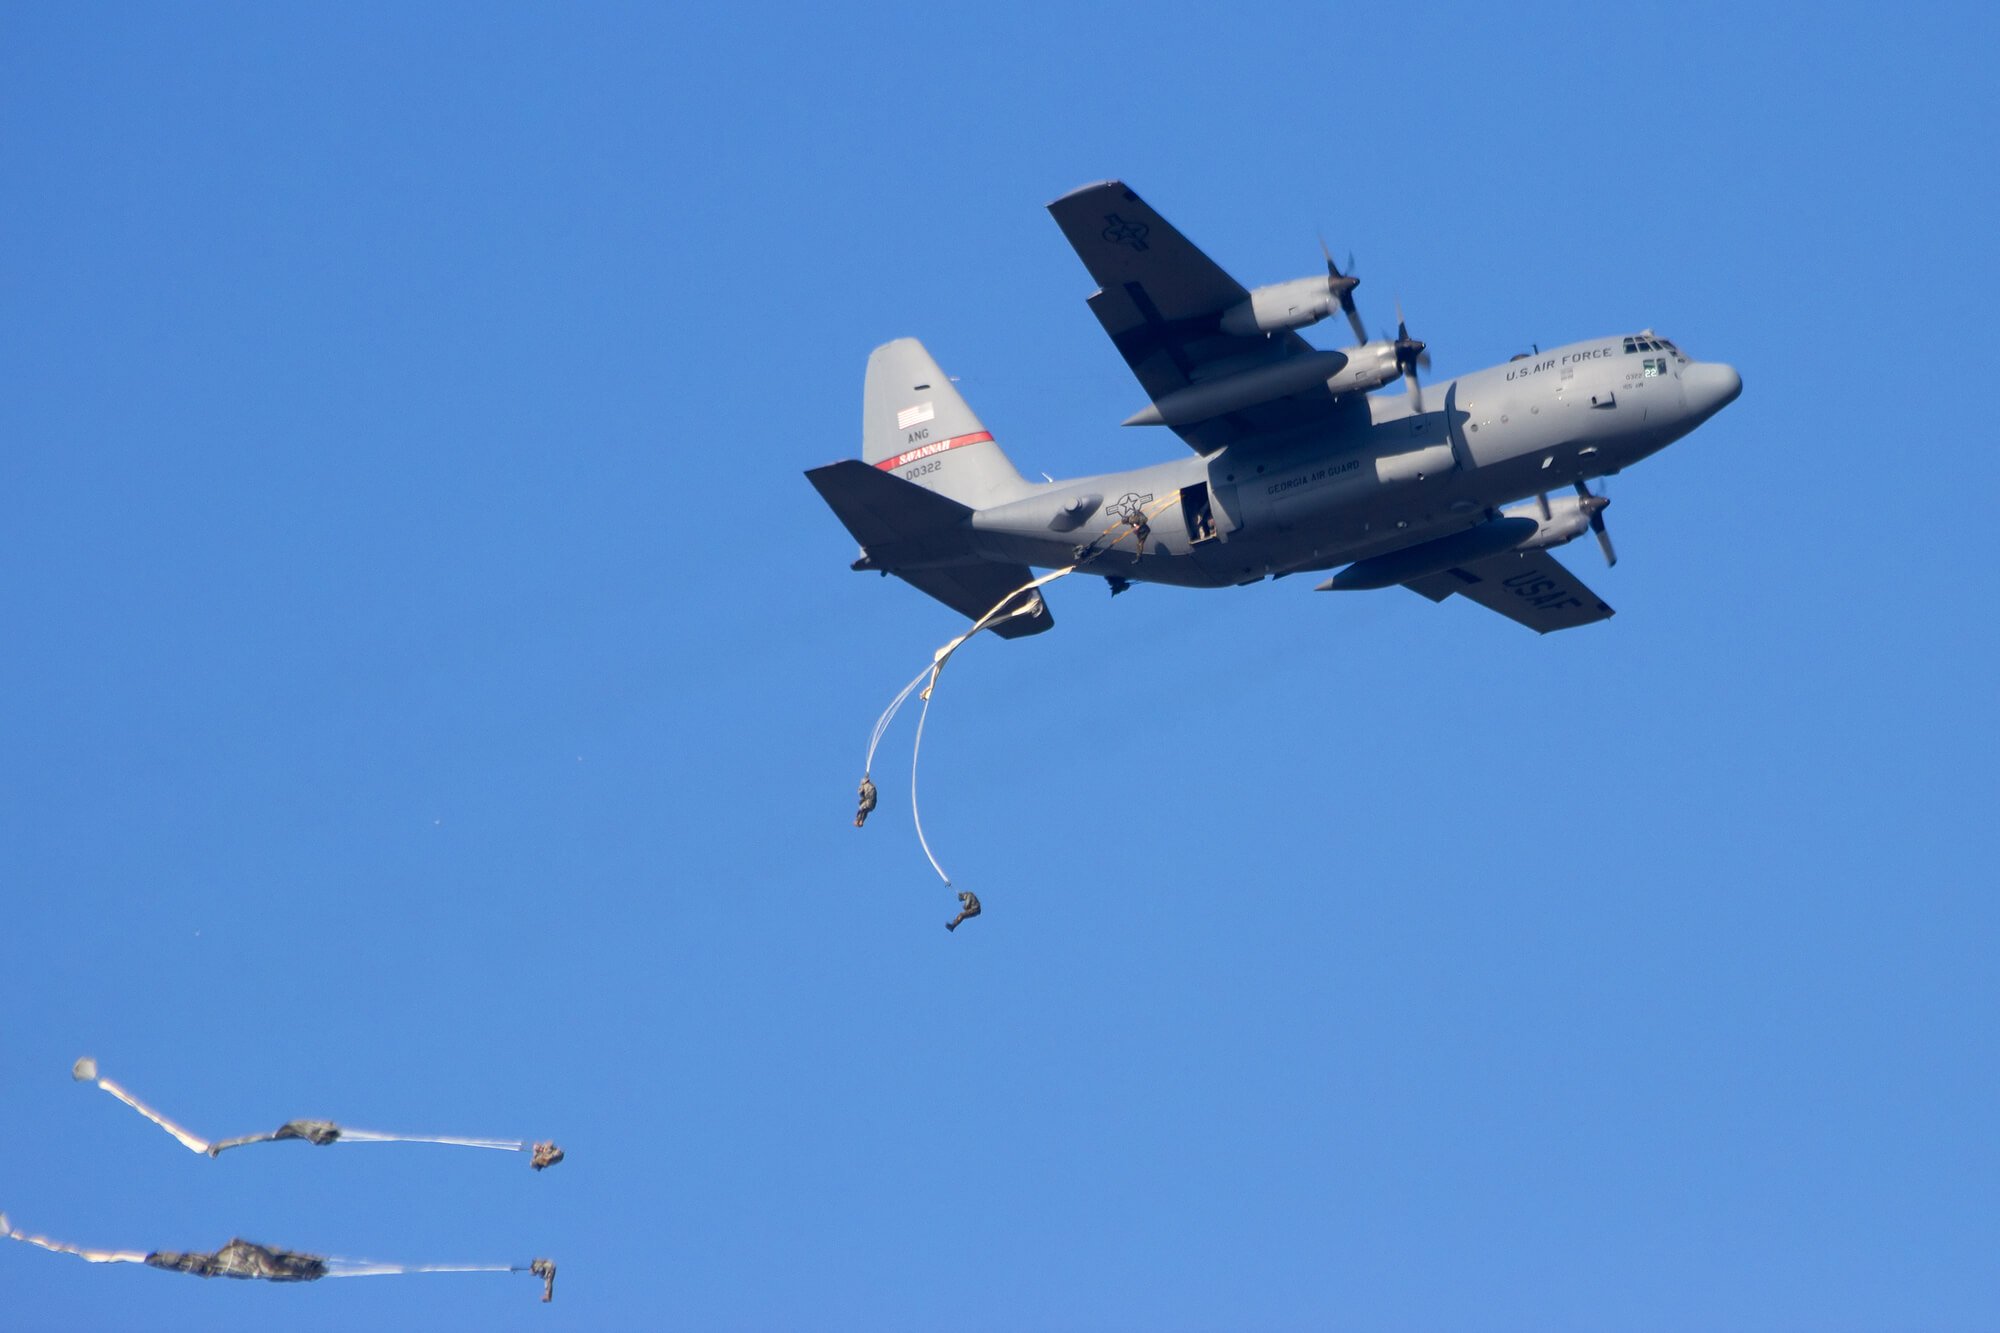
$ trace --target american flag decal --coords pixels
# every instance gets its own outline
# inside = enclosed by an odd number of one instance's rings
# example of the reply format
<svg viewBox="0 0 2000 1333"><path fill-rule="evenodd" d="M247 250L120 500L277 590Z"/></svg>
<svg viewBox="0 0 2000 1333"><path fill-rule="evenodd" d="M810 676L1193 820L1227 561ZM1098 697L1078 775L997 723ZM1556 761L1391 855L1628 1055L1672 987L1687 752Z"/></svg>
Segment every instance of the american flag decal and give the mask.
<svg viewBox="0 0 2000 1333"><path fill-rule="evenodd" d="M902 410L897 415L897 428L906 430L935 418L934 404L929 401Z"/></svg>

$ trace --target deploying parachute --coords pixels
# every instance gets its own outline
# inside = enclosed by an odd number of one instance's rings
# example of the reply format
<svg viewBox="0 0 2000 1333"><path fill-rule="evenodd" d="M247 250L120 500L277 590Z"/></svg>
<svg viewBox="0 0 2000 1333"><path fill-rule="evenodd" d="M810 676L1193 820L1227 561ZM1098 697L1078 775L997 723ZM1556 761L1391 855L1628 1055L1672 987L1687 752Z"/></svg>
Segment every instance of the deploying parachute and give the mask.
<svg viewBox="0 0 2000 1333"><path fill-rule="evenodd" d="M147 1254L145 1261L149 1266L178 1271L205 1278L217 1276L285 1282L316 1280L329 1274L328 1261L323 1257L267 1247L238 1238L233 1238L215 1253L158 1251Z"/></svg>
<svg viewBox="0 0 2000 1333"><path fill-rule="evenodd" d="M295 1139L322 1146L338 1142L417 1142L531 1153L530 1166L538 1172L563 1160L564 1153L555 1143L453 1136L390 1134L341 1126L326 1120L300 1119L289 1121L273 1131L210 1142L174 1123L111 1080L100 1076L96 1060L85 1056L74 1063L71 1074L76 1081L92 1083L161 1127L192 1151L215 1157L224 1150L249 1144Z"/></svg>
<svg viewBox="0 0 2000 1333"><path fill-rule="evenodd" d="M88 1249L15 1230L4 1214L0 1214L0 1235L53 1252L71 1254L93 1263L134 1263L206 1278L217 1277L290 1283L330 1278L452 1272L527 1272L544 1279L544 1302L552 1299L555 1263L539 1257L528 1264L394 1264L317 1255L270 1247L235 1237L215 1252L185 1252L158 1250L148 1252Z"/></svg>
<svg viewBox="0 0 2000 1333"><path fill-rule="evenodd" d="M954 884L933 854L924 833L917 801L917 772L925 722L943 669L953 655L978 633L1019 616L1035 616L1043 609L1039 589L1090 565L1129 538L1141 554L1151 534L1149 519L1179 501L1178 492L1148 507L1134 507L1090 541L1074 548L1072 564L1039 576L1008 593L964 632L935 650L931 663L900 690L877 720L870 737L860 788L860 808L854 823L859 828L876 805L878 793L872 778L872 766L877 750L894 718L914 693L922 703L912 750L911 771L911 807L918 839L928 861L948 890ZM949 930L980 911L977 898L960 892L961 913L946 926ZM1122 589L1123 580L1110 580L1114 594Z"/></svg>

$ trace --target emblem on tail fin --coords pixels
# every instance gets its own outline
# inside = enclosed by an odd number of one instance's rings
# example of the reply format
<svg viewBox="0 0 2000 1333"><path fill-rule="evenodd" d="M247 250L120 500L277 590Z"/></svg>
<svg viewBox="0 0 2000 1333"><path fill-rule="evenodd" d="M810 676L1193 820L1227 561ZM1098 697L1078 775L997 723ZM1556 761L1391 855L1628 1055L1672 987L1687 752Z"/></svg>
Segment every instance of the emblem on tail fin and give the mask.
<svg viewBox="0 0 2000 1333"><path fill-rule="evenodd" d="M1113 244L1126 244L1136 251L1144 251L1148 249L1146 238L1149 232L1149 226L1142 222L1127 222L1117 212L1104 215L1107 225L1101 233L1103 239Z"/></svg>

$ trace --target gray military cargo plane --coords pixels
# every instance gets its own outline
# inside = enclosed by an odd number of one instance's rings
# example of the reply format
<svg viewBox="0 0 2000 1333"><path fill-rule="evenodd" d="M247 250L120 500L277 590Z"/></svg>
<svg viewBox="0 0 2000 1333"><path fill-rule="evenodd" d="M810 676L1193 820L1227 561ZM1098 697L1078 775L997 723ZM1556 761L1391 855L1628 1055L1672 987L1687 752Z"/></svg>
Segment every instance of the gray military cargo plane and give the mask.
<svg viewBox="0 0 2000 1333"><path fill-rule="evenodd" d="M1740 395L1741 377L1727 364L1696 361L1650 330L1571 343L1427 387L1417 377L1429 358L1400 319L1396 338L1369 340L1352 298L1357 279L1327 259L1327 273L1246 291L1120 181L1079 187L1048 207L1099 288L1088 303L1152 401L1123 424L1168 426L1196 455L1124 472L1046 483L1023 479L921 343L906 337L873 352L864 384L863 456L805 474L863 548L852 568L893 574L976 621L1021 589L988 626L1005 638L1042 632L1054 623L1029 569L1077 566L1121 591L1133 581L1216 588L1343 566L1319 590L1377 589L1399 583L1437 602L1456 593L1542 633L1603 620L1613 611L1551 554L1589 529L1615 564L1603 514L1607 500L1587 487L1685 436ZM1341 311L1358 341L1342 350L1315 349L1297 331ZM1405 393L1370 394L1401 378Z"/></svg>

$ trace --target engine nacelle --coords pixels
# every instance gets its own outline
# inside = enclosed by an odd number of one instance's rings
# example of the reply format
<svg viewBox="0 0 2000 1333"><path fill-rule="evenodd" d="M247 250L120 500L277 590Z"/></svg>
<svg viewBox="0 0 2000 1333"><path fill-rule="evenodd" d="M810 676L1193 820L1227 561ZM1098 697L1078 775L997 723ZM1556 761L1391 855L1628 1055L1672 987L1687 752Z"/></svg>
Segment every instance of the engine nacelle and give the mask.
<svg viewBox="0 0 2000 1333"><path fill-rule="evenodd" d="M1220 320L1224 332L1240 336L1279 332L1307 327L1324 319L1339 308L1339 294L1334 280L1327 276L1315 276L1259 287L1251 292L1249 298L1226 311Z"/></svg>
<svg viewBox="0 0 2000 1333"><path fill-rule="evenodd" d="M1397 362L1393 342L1378 341L1346 351L1347 362L1338 373L1327 377L1326 388L1335 394L1366 391L1389 384L1402 374Z"/></svg>
<svg viewBox="0 0 2000 1333"><path fill-rule="evenodd" d="M1363 392L1394 380L1399 374L1392 343L1380 342L1342 352L1318 350L1169 392L1121 423L1128 426L1193 424L1244 408L1321 388L1336 394Z"/></svg>
<svg viewBox="0 0 2000 1333"><path fill-rule="evenodd" d="M1548 500L1549 516L1543 519L1540 500L1510 507L1502 511L1503 517L1533 519L1538 528L1517 544L1516 550L1550 549L1567 543L1589 531L1592 509L1589 500L1573 497L1552 497ZM1602 497L1592 497L1599 509L1603 507Z"/></svg>
<svg viewBox="0 0 2000 1333"><path fill-rule="evenodd" d="M1591 518L1609 503L1603 496L1548 497L1548 517L1542 517L1542 499L1504 509L1499 515L1466 530L1356 562L1316 587L1319 591L1375 589L1436 573L1458 564L1506 552L1523 552L1560 546L1590 530ZM1400 472L1408 473L1411 465L1421 466L1422 451L1396 457ZM1390 459L1377 459L1377 471L1386 481L1390 478ZM1435 446L1438 453L1449 455L1449 446Z"/></svg>

